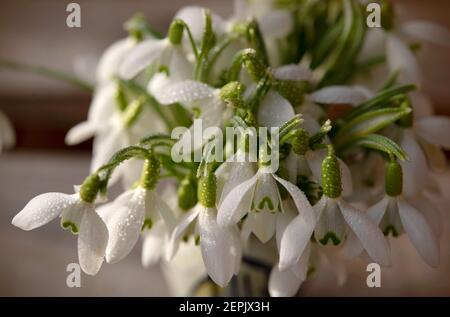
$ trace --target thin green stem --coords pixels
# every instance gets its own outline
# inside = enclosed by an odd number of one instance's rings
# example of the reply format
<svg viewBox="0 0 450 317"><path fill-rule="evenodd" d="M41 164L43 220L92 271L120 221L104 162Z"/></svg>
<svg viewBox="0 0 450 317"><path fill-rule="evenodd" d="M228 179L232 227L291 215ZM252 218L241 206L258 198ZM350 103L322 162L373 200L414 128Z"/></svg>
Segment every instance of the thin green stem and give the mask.
<svg viewBox="0 0 450 317"><path fill-rule="evenodd" d="M93 85L81 79L74 76L75 75L65 73L57 70L51 69L41 66L31 65L23 63L5 60L0 60L0 68L8 69L18 71L35 74L51 78L65 82L73 85L91 93L94 89Z"/></svg>

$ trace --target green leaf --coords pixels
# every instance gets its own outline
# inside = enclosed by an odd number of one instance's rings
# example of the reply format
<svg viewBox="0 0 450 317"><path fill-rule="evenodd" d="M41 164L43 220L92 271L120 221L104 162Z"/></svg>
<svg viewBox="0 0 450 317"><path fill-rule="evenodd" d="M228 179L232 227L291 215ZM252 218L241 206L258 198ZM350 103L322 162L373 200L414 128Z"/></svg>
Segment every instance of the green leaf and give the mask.
<svg viewBox="0 0 450 317"><path fill-rule="evenodd" d="M411 108L385 108L383 109L379 109L367 112L355 118L345 125L341 127L335 137L335 142L336 146L340 146L353 139L356 137L364 136L379 131L395 122L401 118L411 113Z"/></svg>
<svg viewBox="0 0 450 317"><path fill-rule="evenodd" d="M366 136L360 137L356 139L349 145L354 146L359 146L383 152L389 155L393 155L397 158L403 161L407 160L408 156L406 152L396 143L390 139L384 136L377 134L371 134Z"/></svg>
<svg viewBox="0 0 450 317"><path fill-rule="evenodd" d="M407 84L409 85L404 85L388 89L381 91L376 95L372 98L366 101L360 105L356 107L345 116L342 119L342 121L347 122L364 113L371 110L385 106L389 106L389 103L392 99L397 97L408 92L416 89L416 86L412 84Z"/></svg>

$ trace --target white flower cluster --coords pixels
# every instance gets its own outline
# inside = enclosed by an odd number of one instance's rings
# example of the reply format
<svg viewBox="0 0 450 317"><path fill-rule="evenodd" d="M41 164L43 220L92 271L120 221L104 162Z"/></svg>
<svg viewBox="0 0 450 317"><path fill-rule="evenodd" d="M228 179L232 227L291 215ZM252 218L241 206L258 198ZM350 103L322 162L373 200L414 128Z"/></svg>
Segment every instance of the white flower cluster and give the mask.
<svg viewBox="0 0 450 317"><path fill-rule="evenodd" d="M430 171L446 168L442 148L450 148L450 119L433 115L428 100L420 90L420 76L415 56L417 47L412 40L429 40L440 45L450 45L450 36L446 30L422 20L398 27L391 3L383 0L383 29L367 29L364 18L365 8L359 1L345 0L329 3L324 1L266 0L253 1L235 0L235 14L227 20L200 7L185 7L177 13L165 39L153 32L144 19L138 15L127 24L129 37L115 43L104 53L97 70L97 86L87 121L75 126L67 135L67 143L75 144L94 136L92 173L74 195L50 193L35 197L13 220L13 224L25 230L37 228L60 216L62 225L78 235L78 250L81 267L87 274L96 274L105 258L108 263L118 262L130 253L141 235L144 239L142 264L149 265L161 260L170 261L176 254L180 246L191 241L200 247L206 272L215 283L224 288L237 274L254 235L263 245L274 239L278 251L278 262L273 265L268 287L271 296L293 296L311 272L318 270L318 253L329 259L341 277L344 259L363 255L384 266L391 265L388 237L406 233L422 258L431 266L439 265L440 216L429 199L439 191ZM175 144L169 133L178 126L190 127L193 118L202 119L203 128L236 126L246 133L236 147L224 143L225 162L208 161L208 140L202 140L188 155L202 151L202 162L173 162L170 153ZM264 158L273 150L269 135L258 147L258 153L248 153L247 131L260 127L275 128L279 135L279 170L269 168ZM95 207L110 186L120 178L126 191L110 203ZM192 134L181 135L180 143L191 141ZM159 195L159 191L169 193L169 203Z"/></svg>

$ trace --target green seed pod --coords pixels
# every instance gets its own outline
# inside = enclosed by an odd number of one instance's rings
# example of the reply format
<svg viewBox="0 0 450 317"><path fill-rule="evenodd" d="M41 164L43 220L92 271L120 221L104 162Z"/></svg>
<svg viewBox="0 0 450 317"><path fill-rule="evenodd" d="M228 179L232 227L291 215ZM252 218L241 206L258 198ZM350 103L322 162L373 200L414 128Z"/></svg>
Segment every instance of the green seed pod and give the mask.
<svg viewBox="0 0 450 317"><path fill-rule="evenodd" d="M200 177L197 190L198 200L204 207L210 208L215 207L216 199L216 193L217 187L216 176L212 173L210 173L206 176Z"/></svg>
<svg viewBox="0 0 450 317"><path fill-rule="evenodd" d="M170 29L169 27L168 37L171 44L176 45L180 44L182 39L184 29L184 25L182 21L177 19L171 23Z"/></svg>
<svg viewBox="0 0 450 317"><path fill-rule="evenodd" d="M88 203L93 203L96 198L98 192L100 188L100 184L101 182L100 177L96 174L92 174L86 178L80 188L80 192L79 193L81 200Z"/></svg>
<svg viewBox="0 0 450 317"><path fill-rule="evenodd" d="M195 180L190 177L186 177L181 181L179 186L178 189L178 205L182 210L186 210L186 211L194 207L197 203L197 184Z"/></svg>
<svg viewBox="0 0 450 317"><path fill-rule="evenodd" d="M386 167L385 184L385 191L388 196L395 197L401 195L403 188L403 174L401 166L398 162L389 162Z"/></svg>
<svg viewBox="0 0 450 317"><path fill-rule="evenodd" d="M335 155L333 150L330 150L328 154L322 163L321 174L322 172L322 187L324 195L330 198L338 198L341 194L342 190L341 175L339 163L338 159Z"/></svg>
<svg viewBox="0 0 450 317"><path fill-rule="evenodd" d="M292 148L294 152L295 153L299 155L305 155L306 153L309 149L309 134L306 130L302 129L298 129L300 130L297 130L295 135L292 141Z"/></svg>
<svg viewBox="0 0 450 317"><path fill-rule="evenodd" d="M160 162L158 158L154 155L150 155L145 161L141 177L141 181L140 184L142 188L149 190L153 190L156 186L157 182L159 178L160 170Z"/></svg>

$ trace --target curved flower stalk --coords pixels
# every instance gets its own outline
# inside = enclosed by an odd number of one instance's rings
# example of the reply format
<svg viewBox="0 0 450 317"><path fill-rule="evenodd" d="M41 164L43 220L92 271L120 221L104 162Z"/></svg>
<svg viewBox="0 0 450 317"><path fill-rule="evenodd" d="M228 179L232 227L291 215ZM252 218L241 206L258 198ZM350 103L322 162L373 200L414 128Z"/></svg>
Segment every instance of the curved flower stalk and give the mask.
<svg viewBox="0 0 450 317"><path fill-rule="evenodd" d="M3 149L7 149L13 147L15 144L15 135L13 127L9 120L4 114L1 110L0 112L0 153L1 153Z"/></svg>
<svg viewBox="0 0 450 317"><path fill-rule="evenodd" d="M108 240L108 230L105 224L95 210L95 200L99 187L100 179L96 174L87 178L81 187L79 192L71 195L60 193L48 193L40 195L32 199L12 220L12 224L24 230L32 230L40 227L48 223L58 217L61 217L61 224L63 228L69 228L73 233L78 235L78 255L81 268L86 274L93 275L97 274L102 264Z"/></svg>
<svg viewBox="0 0 450 317"><path fill-rule="evenodd" d="M438 213L434 211L434 206L421 194L412 199L403 195L403 182L402 169L400 164L396 162L388 162L386 168L385 189L386 193L385 197L368 210L368 215L380 228L387 237L390 233L393 237L397 237L405 232L420 255L427 264L433 267L437 267L439 263L439 243L438 238L441 230L440 226L441 221ZM357 255L362 251L354 241L352 241L347 251L351 255Z"/></svg>
<svg viewBox="0 0 450 317"><path fill-rule="evenodd" d="M208 274L215 283L222 287L226 286L233 276L239 272L242 250L238 232L235 226L225 227L218 226L216 219L217 215L216 200L216 178L214 174L209 174L200 178L199 183L199 204L192 210L181 217L171 236L169 254L169 258L173 257L179 246L179 242L190 225L196 220L196 234L198 234L204 263Z"/></svg>

